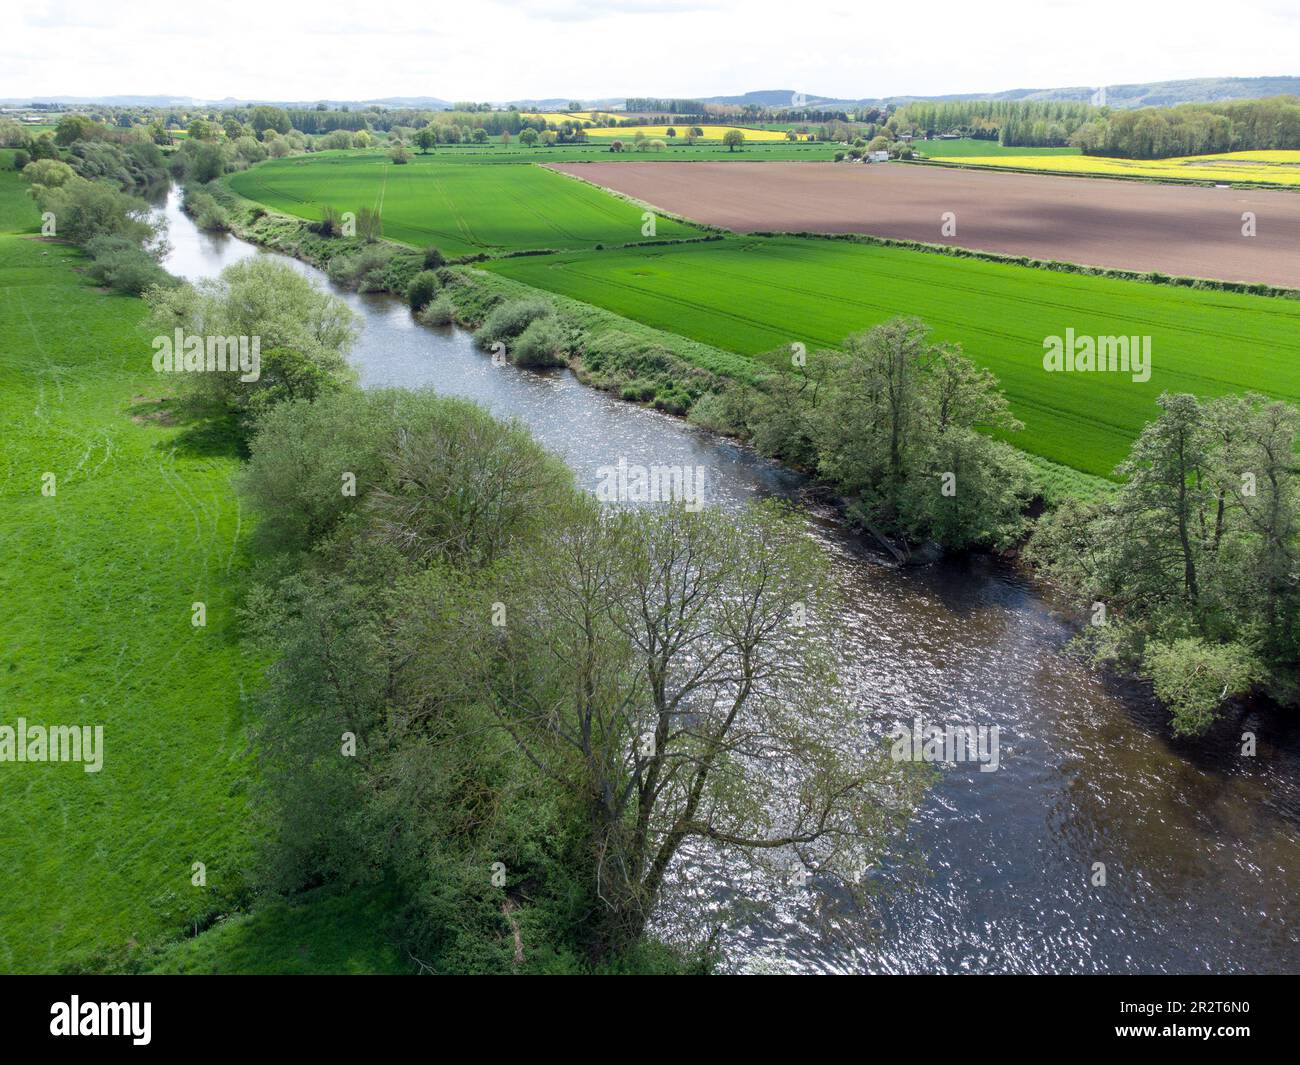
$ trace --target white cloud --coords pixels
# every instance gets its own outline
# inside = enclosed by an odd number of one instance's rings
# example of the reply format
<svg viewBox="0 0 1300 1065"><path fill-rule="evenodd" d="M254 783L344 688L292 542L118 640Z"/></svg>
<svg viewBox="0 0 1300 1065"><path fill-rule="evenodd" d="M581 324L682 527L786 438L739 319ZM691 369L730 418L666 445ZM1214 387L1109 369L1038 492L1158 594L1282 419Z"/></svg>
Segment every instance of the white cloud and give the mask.
<svg viewBox="0 0 1300 1065"><path fill-rule="evenodd" d="M390 0L269 4L261 0L233 0L190 8L157 0L114 6L98 0L46 0L7 15L5 50L13 59L0 67L0 96L154 94L299 100L421 95L490 100L526 97L599 97L629 94L696 96L776 88L847 97L989 91L1011 88L1109 84L1201 76L1285 74L1300 49L1300 20L1276 0L1244 0L1227 8L1209 0L1136 4L1128 0L1005 0L993 7L962 0L926 0L888 7L849 6L842 0L473 0L454 4Z"/></svg>

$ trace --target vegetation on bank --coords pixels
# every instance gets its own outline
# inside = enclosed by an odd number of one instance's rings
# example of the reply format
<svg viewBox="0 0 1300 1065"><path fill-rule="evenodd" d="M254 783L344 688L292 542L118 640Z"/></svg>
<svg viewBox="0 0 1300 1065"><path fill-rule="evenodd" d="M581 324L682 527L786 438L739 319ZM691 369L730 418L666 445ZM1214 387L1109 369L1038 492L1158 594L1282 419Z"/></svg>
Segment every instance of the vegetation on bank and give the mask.
<svg viewBox="0 0 1300 1065"><path fill-rule="evenodd" d="M1247 389L1300 403L1300 392L1287 350L1300 322L1300 301L1113 279L850 241L728 236L725 240L656 248L651 255L635 249L580 252L495 260L485 265L492 273L600 307L669 332L750 357L801 342L811 351L837 348L846 335L889 319L902 308L931 325L938 340L957 344L997 377L1024 429L1014 440L1024 450L1094 476L1111 477L1144 424L1156 414L1155 401L1162 391L1186 391L1210 397ZM1150 380L1136 382L1130 373L1049 373L1043 368L1044 338L1064 336L1068 327L1080 336L1150 335Z"/></svg>
<svg viewBox="0 0 1300 1065"><path fill-rule="evenodd" d="M1119 472L1124 482L1111 497L1088 504L1067 502L1040 520L1029 546L1029 557L1077 601L1091 620L1083 640L1097 657L1148 677L1172 714L1173 730L1183 736L1207 732L1225 701L1257 688L1287 707L1300 704L1300 477L1295 455L1300 414L1294 406L1252 393L1204 401L1188 394L1165 394L1159 399L1160 415L1143 430Z"/></svg>

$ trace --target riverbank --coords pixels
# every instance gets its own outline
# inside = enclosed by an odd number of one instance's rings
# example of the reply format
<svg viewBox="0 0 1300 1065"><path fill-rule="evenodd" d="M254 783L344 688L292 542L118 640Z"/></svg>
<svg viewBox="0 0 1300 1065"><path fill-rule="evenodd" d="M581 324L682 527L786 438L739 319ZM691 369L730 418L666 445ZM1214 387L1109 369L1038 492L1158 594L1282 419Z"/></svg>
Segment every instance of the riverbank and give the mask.
<svg viewBox="0 0 1300 1065"><path fill-rule="evenodd" d="M751 395L760 381L772 372L770 365L635 320L582 301L473 266L482 256L469 256L470 262L449 261L441 270L443 293L453 301L455 322L465 329L478 329L494 306L508 299L542 298L578 327L592 343L569 352L569 365L583 382L637 404L689 419L698 397L733 387ZM376 245L389 249L391 259L381 271L369 271L360 290L388 293L404 300L410 280L424 267L423 253L397 241L321 236L307 220L270 210L221 185L225 225L240 239L295 258L328 272L332 264ZM1068 498L1091 500L1112 492L1114 482L1059 464L1042 456L1021 451L1034 469L1042 502L1051 507ZM691 421L746 443L747 435L736 427L696 416ZM588 349L599 351L598 359L587 358Z"/></svg>

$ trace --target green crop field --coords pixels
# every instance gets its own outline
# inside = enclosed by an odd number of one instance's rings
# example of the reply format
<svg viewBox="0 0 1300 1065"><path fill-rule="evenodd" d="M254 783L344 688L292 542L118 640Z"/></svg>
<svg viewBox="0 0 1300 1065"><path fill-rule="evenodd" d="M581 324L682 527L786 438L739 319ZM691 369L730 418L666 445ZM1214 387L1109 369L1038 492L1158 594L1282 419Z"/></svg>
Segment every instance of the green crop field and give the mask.
<svg viewBox="0 0 1300 1065"><path fill-rule="evenodd" d="M446 161L436 154L415 157L409 165L393 165L383 153L340 152L271 161L232 177L229 184L243 196L304 218L320 218L322 204L343 211L365 206L381 208L386 237L416 246L436 245L449 256L543 248L592 247L595 243L618 244L642 240L642 208L577 181L531 164L490 166ZM662 217L656 223L657 238L697 236L698 230Z"/></svg>
<svg viewBox="0 0 1300 1065"><path fill-rule="evenodd" d="M164 388L150 366L149 338L138 328L145 309L141 300L100 292L74 271L83 258L74 248L32 239L40 220L17 174L0 172L0 418L4 440L0 487L0 724L103 726L103 767L89 774L77 763L0 763L0 971L47 971L89 954L167 939L212 906L213 892L228 889L247 852L245 781L248 770L241 695L257 676L237 647L236 588L246 531L231 484L238 461L224 450L186 441L183 428L160 422L156 402ZM191 886L191 865L206 862L208 890ZM190 625L195 601L207 604L206 628ZM44 474L54 473L54 495L41 494Z"/></svg>
<svg viewBox="0 0 1300 1065"><path fill-rule="evenodd" d="M1080 155L1082 150L1072 147L1035 148L1004 147L997 140L962 138L950 140L918 140L913 142L913 148L920 154L928 158L940 157L947 158L1013 156L1023 157L1036 156Z"/></svg>
<svg viewBox="0 0 1300 1065"><path fill-rule="evenodd" d="M998 376L1025 428L1014 441L1025 450L1090 474L1109 475L1155 410L1154 400L1163 391L1189 391L1204 396L1254 389L1300 403L1300 374L1295 365L1295 342L1300 333L1300 301L1184 288L1073 274L844 241L737 237L710 243L508 259L487 264L495 272L727 350L750 355L794 342L825 347L838 345L844 336L901 314L918 316L932 326L937 339L960 342L968 354ZM1145 384L1118 373L1048 373L1042 366L1044 337L1064 336L1068 327L1078 335L1135 335L1152 337L1152 373Z"/></svg>

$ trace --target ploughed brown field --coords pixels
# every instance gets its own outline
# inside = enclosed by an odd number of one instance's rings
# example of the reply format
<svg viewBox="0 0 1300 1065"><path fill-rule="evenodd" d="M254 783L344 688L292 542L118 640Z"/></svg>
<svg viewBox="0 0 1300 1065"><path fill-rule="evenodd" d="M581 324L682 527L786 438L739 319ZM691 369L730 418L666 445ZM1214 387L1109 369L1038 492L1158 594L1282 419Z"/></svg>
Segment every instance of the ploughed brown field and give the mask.
<svg viewBox="0 0 1300 1065"><path fill-rule="evenodd" d="M1127 181L986 172L896 163L870 165L800 162L555 163L552 169L582 178L689 219L737 231L852 232L1096 266L1300 288L1300 193L1159 185ZM1243 236L1243 212L1255 213L1257 236ZM956 235L942 234L943 213L955 214Z"/></svg>

